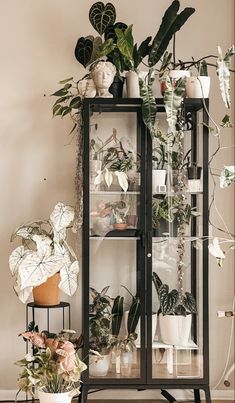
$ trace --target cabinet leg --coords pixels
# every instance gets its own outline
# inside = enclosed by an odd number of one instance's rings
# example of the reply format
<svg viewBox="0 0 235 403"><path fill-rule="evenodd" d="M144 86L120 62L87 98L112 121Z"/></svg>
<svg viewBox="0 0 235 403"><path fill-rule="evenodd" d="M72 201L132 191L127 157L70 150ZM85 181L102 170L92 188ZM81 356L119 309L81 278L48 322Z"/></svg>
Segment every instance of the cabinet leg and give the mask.
<svg viewBox="0 0 235 403"><path fill-rule="evenodd" d="M170 403L177 402L173 396L168 392L165 390L161 390L161 393L164 398Z"/></svg>
<svg viewBox="0 0 235 403"><path fill-rule="evenodd" d="M87 402L88 388L89 387L84 386L86 385L81 384L80 391L81 392L79 396L78 397L78 403L85 403Z"/></svg>
<svg viewBox="0 0 235 403"><path fill-rule="evenodd" d="M200 394L200 390L198 389L194 389L194 397L195 403L201 403Z"/></svg>
<svg viewBox="0 0 235 403"><path fill-rule="evenodd" d="M211 403L211 400L210 389L208 385L204 390L205 394L206 403Z"/></svg>

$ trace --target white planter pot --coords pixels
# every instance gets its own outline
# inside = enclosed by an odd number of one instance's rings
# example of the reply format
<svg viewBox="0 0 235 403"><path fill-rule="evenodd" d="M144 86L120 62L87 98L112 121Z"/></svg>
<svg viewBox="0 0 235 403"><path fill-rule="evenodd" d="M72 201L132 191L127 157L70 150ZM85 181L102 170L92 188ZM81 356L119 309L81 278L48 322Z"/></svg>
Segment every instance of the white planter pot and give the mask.
<svg viewBox="0 0 235 403"><path fill-rule="evenodd" d="M184 346L188 343L190 335L192 320L192 315L183 316L179 315L165 315L159 314L159 325L160 329L161 339L164 343L174 345L180 346Z"/></svg>
<svg viewBox="0 0 235 403"><path fill-rule="evenodd" d="M187 78L186 89L186 93L187 97L192 98L207 98L209 97L210 85L210 77L206 76L200 76L196 77L191 77Z"/></svg>
<svg viewBox="0 0 235 403"><path fill-rule="evenodd" d="M152 191L153 193L157 191L157 187L165 185L166 181L166 170L152 170Z"/></svg>
<svg viewBox="0 0 235 403"><path fill-rule="evenodd" d="M47 393L42 391L38 391L38 396L40 403L71 403L72 398L70 395L71 392L57 393Z"/></svg>
<svg viewBox="0 0 235 403"><path fill-rule="evenodd" d="M128 71L126 74L126 85L127 97L130 98L139 98L140 96L139 83L139 79L138 74L134 71Z"/></svg>
<svg viewBox="0 0 235 403"><path fill-rule="evenodd" d="M155 314L152 314L152 341L153 341L155 336L157 325L157 313L153 313ZM135 332L136 332L138 336L136 340L135 341L136 345L140 345L141 343L141 338L140 323L140 319L137 324ZM128 333L127 328L127 323L129 311L125 311L127 312L124 312L124 318L126 334Z"/></svg>
<svg viewBox="0 0 235 403"><path fill-rule="evenodd" d="M91 362L89 365L89 374L94 377L102 377L107 375L109 369L110 361L110 354L106 354L108 355L103 355L102 358L98 359L98 361L96 357L92 356L90 356L90 360ZM94 358L96 361L93 362Z"/></svg>

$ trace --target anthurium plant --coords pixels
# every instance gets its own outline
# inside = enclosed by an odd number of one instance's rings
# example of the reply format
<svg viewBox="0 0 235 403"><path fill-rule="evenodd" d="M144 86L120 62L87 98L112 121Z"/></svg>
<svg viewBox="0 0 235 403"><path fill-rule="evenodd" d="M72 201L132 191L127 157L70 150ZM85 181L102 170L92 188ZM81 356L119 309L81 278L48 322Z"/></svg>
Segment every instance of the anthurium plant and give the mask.
<svg viewBox="0 0 235 403"><path fill-rule="evenodd" d="M59 284L59 288L68 295L72 296L75 292L77 288L77 278L79 271L79 263L75 253L72 248L66 241L67 229L71 229L75 214L73 207L64 204L59 201L54 208L49 219L43 221L39 220L22 225L16 229L12 235L11 241L21 237L22 245L13 250L9 258L9 265L11 273L15 280L14 289L20 300L25 303L29 297L33 288L43 283L50 277L59 272L61 280Z"/></svg>
<svg viewBox="0 0 235 403"><path fill-rule="evenodd" d="M20 334L23 338L31 343L33 348L33 354L28 353L23 359L17 361L15 364L21 368L21 371L18 380L18 385L19 389L17 393L16 400L20 391L30 393L34 398L36 390L40 390L47 393L59 393L70 392L71 396L78 395L79 393L81 374L87 367L78 357L77 351L81 346L81 335L78 339L74 330L63 330L58 334L50 333L46 331L39 332L38 327L31 322L27 331Z"/></svg>

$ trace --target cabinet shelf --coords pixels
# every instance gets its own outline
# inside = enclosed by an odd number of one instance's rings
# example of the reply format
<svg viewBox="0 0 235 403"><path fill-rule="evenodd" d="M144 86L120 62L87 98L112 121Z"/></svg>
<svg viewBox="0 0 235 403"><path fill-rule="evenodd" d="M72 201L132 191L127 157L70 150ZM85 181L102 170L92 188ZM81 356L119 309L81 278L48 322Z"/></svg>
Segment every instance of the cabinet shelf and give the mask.
<svg viewBox="0 0 235 403"><path fill-rule="evenodd" d="M90 193L91 197L93 195L140 195L140 192L138 191L126 191L128 192L121 191L110 191L106 190L108 191L91 191Z"/></svg>

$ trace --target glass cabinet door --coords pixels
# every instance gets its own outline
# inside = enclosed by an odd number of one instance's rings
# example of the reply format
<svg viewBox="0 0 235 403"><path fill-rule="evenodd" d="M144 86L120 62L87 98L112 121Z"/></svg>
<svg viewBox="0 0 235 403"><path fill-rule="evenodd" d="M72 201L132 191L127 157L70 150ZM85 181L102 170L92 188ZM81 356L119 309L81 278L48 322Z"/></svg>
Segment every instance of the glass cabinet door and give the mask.
<svg viewBox="0 0 235 403"><path fill-rule="evenodd" d="M85 314L85 332L84 343L89 356L89 379L93 382L106 382L110 379L124 379L131 382L138 382L143 375L142 363L144 351L140 352L144 342L143 319L145 304L140 302L144 300L144 258L142 245L143 241L145 209L145 185L144 166L145 162L144 143L144 137L140 135L143 128L140 112L140 105L114 105L106 104L104 99L88 101L85 111L86 115L84 133L85 151L84 172L84 234L83 238L85 254L84 261L84 289L87 308Z"/></svg>
<svg viewBox="0 0 235 403"><path fill-rule="evenodd" d="M203 138L203 125L200 131L195 132L195 126L184 132L183 139L178 139L168 135L165 144L160 143L156 137L152 141L152 239L152 298L151 302L153 314L158 313L156 320L152 316L152 344L151 355L152 367L149 373L152 380L160 380L178 379L203 378L203 285L203 267L205 263L204 254L206 253L203 238L205 234L205 218L203 208L203 177L206 167L206 156L203 162L203 148L207 140ZM161 126L161 117L159 122Z"/></svg>

